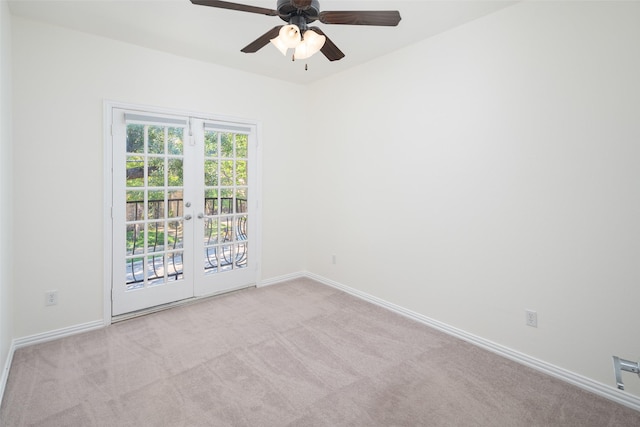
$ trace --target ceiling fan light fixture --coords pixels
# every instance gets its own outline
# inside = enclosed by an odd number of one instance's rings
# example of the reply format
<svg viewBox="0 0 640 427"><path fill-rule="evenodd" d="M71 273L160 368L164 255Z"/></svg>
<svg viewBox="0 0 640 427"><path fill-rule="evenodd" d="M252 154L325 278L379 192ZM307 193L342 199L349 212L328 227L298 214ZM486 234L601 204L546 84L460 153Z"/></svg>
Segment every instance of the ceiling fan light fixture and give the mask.
<svg viewBox="0 0 640 427"><path fill-rule="evenodd" d="M301 40L301 36L299 27L292 24L281 26L278 37L270 40L271 43L284 55L286 55L288 48L295 48L300 44Z"/></svg>
<svg viewBox="0 0 640 427"><path fill-rule="evenodd" d="M304 33L302 42L295 48L295 53L294 55L295 59L305 59L310 57L319 51L324 45L326 41L326 36L317 34L314 30L308 30Z"/></svg>
<svg viewBox="0 0 640 427"><path fill-rule="evenodd" d="M270 40L270 41L282 54L286 56L288 48L284 43L280 37L276 37L276 38Z"/></svg>

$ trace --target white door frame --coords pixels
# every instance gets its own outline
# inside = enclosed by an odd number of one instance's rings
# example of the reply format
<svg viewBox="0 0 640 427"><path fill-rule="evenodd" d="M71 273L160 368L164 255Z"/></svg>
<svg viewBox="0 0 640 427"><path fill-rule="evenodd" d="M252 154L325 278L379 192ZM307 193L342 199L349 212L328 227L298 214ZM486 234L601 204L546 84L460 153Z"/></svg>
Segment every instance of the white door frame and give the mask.
<svg viewBox="0 0 640 427"><path fill-rule="evenodd" d="M255 189L256 199L255 213L257 229L254 237L256 241L256 252L254 256L256 261L255 279L256 285L261 277L262 241L262 213L261 192L262 160L261 125L260 121L221 115L182 110L105 100L103 104L103 205L103 285L104 292L103 321L104 326L112 324L112 261L113 246L112 242L113 230L112 210L113 202L113 151L112 124L113 120L112 113L114 108L130 110L138 110L142 112L193 117L206 120L220 122L227 122L231 125L243 125L252 126L256 128L257 148L256 156L257 184Z"/></svg>

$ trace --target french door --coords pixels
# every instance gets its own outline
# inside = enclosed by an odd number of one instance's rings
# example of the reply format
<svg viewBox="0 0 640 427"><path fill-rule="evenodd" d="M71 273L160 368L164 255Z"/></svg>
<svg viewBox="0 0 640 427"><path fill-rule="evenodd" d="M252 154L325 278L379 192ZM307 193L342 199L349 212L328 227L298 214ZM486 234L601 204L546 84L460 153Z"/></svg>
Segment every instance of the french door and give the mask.
<svg viewBox="0 0 640 427"><path fill-rule="evenodd" d="M118 315L194 297L224 292L255 284L257 272L256 236L256 154L257 142L255 125L223 122L188 116L167 115L113 108L112 113L112 288L112 315Z"/></svg>

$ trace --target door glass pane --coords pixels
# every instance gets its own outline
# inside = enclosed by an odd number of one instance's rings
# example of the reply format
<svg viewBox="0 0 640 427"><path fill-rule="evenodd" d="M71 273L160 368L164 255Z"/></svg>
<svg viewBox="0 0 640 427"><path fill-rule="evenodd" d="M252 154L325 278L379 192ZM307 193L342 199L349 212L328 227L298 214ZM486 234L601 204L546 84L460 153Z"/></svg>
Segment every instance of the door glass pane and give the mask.
<svg viewBox="0 0 640 427"><path fill-rule="evenodd" d="M209 216L214 215L218 215L219 200L218 198L219 194L217 189L209 189L205 191L205 215Z"/></svg>
<svg viewBox="0 0 640 427"><path fill-rule="evenodd" d="M228 242L233 240L232 234L233 232L233 217L220 217L219 236L219 240L223 242Z"/></svg>
<svg viewBox="0 0 640 427"><path fill-rule="evenodd" d="M218 243L219 229L219 224L218 219L214 218L207 218L204 222L204 242L205 246L210 246L214 245Z"/></svg>
<svg viewBox="0 0 640 427"><path fill-rule="evenodd" d="M168 154L175 155L182 155L184 150L183 137L183 132L182 128L168 128Z"/></svg>
<svg viewBox="0 0 640 427"><path fill-rule="evenodd" d="M205 157L218 157L218 142L219 134L216 132L205 132L204 153Z"/></svg>
<svg viewBox="0 0 640 427"><path fill-rule="evenodd" d="M217 248L218 250L218 246L212 246L210 247L205 247L204 252L205 252L204 267L206 275L216 273L218 272L218 266L219 262Z"/></svg>
<svg viewBox="0 0 640 427"><path fill-rule="evenodd" d="M236 135L236 158L240 159L241 158L247 158L248 156L248 135Z"/></svg>
<svg viewBox="0 0 640 427"><path fill-rule="evenodd" d="M126 162L126 183L127 187L142 187L144 184L144 173L145 165L143 156L128 156Z"/></svg>
<svg viewBox="0 0 640 427"><path fill-rule="evenodd" d="M126 255L129 256L136 255L144 253L144 238L145 234L144 229L144 224L136 223L138 224L128 224L126 234Z"/></svg>
<svg viewBox="0 0 640 427"><path fill-rule="evenodd" d="M183 256L183 251L177 251L175 252L170 252L167 256L167 262L168 276L169 280L177 280L182 278L183 270L183 262L182 264Z"/></svg>
<svg viewBox="0 0 640 427"><path fill-rule="evenodd" d="M235 190L236 209L235 213L244 213L248 212L247 209L247 200L248 191L246 187L242 187Z"/></svg>
<svg viewBox="0 0 640 427"><path fill-rule="evenodd" d="M167 238L167 245L170 250L180 249L184 247L183 236L183 220L179 221L175 221L169 222L169 226Z"/></svg>
<svg viewBox="0 0 640 427"><path fill-rule="evenodd" d="M215 160L205 160L205 186L218 186L218 162Z"/></svg>
<svg viewBox="0 0 640 427"><path fill-rule="evenodd" d="M183 159L179 158L173 158L168 160L168 185L172 187L183 187Z"/></svg>
<svg viewBox="0 0 640 427"><path fill-rule="evenodd" d="M233 257L232 252L232 245L220 245L218 251L220 255L220 260L219 271L228 271L232 269L232 261Z"/></svg>
<svg viewBox="0 0 640 427"><path fill-rule="evenodd" d="M244 241L247 240L248 236L248 230L247 221L248 217L246 215L237 217L236 222L237 220L236 227L236 240L240 241Z"/></svg>
<svg viewBox="0 0 640 427"><path fill-rule="evenodd" d="M144 153L144 144L145 126L141 124L131 124L127 126L126 145L126 153L137 153L141 154Z"/></svg>
<svg viewBox="0 0 640 427"><path fill-rule="evenodd" d="M141 257L135 258L129 258L126 263L126 290L132 290L140 288L144 286L144 274L142 268L143 264L142 263L143 258Z"/></svg>
<svg viewBox="0 0 640 427"><path fill-rule="evenodd" d="M221 141L220 142L221 149L221 153L220 157L225 158L233 158L234 152L234 135L231 133L222 133L220 136Z"/></svg>
<svg viewBox="0 0 640 427"><path fill-rule="evenodd" d="M164 221L160 222L152 222L148 224L148 228L147 249L149 253L154 253L163 252L165 248L165 242Z"/></svg>
<svg viewBox="0 0 640 427"><path fill-rule="evenodd" d="M231 197L224 197L220 199L221 205L221 212L224 213L232 213L233 211L233 198Z"/></svg>
<svg viewBox="0 0 640 427"><path fill-rule="evenodd" d="M164 191L149 191L148 195L147 214L147 219L163 219L165 216L165 208Z"/></svg>
<svg viewBox="0 0 640 427"><path fill-rule="evenodd" d="M153 157L148 159L148 163L149 165L147 169L148 182L148 186L161 187L165 186L164 173L164 167L165 159L161 157Z"/></svg>
<svg viewBox="0 0 640 427"><path fill-rule="evenodd" d="M235 167L235 177L236 181L235 185L240 185L238 186L247 185L247 161L237 161Z"/></svg>
<svg viewBox="0 0 640 427"><path fill-rule="evenodd" d="M234 185L234 160L225 160L220 163L220 186L230 186Z"/></svg>
<svg viewBox="0 0 640 427"><path fill-rule="evenodd" d="M234 267L237 268L245 268L247 265L248 254L247 253L248 245L245 243L235 244L235 252L234 250L235 259L234 257L235 262Z"/></svg>
<svg viewBox="0 0 640 427"><path fill-rule="evenodd" d="M136 221L144 219L144 190L134 190L132 191L126 191L126 221L129 222Z"/></svg>
<svg viewBox="0 0 640 427"><path fill-rule="evenodd" d="M164 154L165 151L166 133L167 128L162 127L158 126L148 126L148 153L153 154Z"/></svg>
<svg viewBox="0 0 640 427"><path fill-rule="evenodd" d="M183 215L183 192L178 190L174 191L168 191L168 197L167 201L168 207L167 214L169 218L179 217Z"/></svg>

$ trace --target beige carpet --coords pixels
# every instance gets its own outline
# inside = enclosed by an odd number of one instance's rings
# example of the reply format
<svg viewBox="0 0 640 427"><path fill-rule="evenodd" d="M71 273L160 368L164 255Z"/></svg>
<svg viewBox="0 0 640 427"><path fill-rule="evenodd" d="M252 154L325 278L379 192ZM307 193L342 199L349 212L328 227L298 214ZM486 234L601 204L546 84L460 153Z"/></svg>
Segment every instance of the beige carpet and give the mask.
<svg viewBox="0 0 640 427"><path fill-rule="evenodd" d="M430 426L640 426L640 413L586 392L316 282L304 278L264 288L241 291L194 304L118 323L107 328L21 349L16 351L0 413L1 426Z"/></svg>

